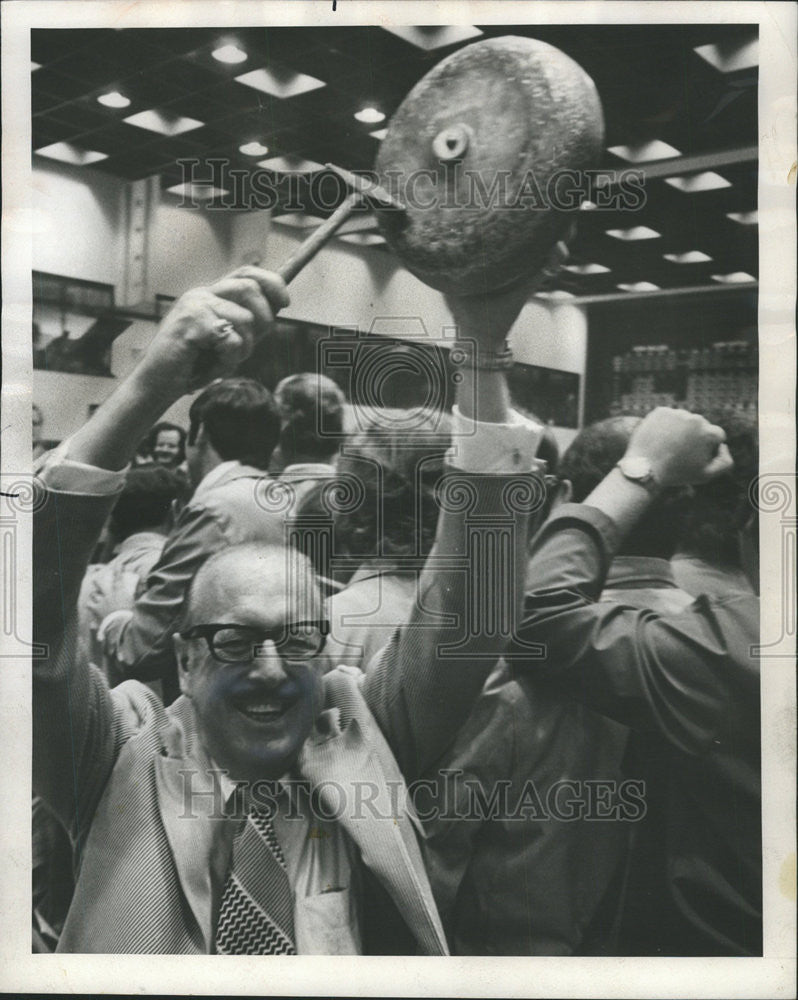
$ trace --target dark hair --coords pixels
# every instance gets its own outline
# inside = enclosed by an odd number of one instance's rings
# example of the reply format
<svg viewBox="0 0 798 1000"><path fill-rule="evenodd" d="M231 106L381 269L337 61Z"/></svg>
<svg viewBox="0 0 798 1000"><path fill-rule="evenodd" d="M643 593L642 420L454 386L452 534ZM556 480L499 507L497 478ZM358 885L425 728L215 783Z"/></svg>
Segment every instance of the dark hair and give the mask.
<svg viewBox="0 0 798 1000"><path fill-rule="evenodd" d="M173 423L163 421L158 423L151 428L145 440L144 445L148 454L152 455L156 446L159 434L164 431L168 431L177 432L179 436L179 455L178 464L184 460L185 456L185 445L187 435L185 429L178 425Z"/></svg>
<svg viewBox="0 0 798 1000"><path fill-rule="evenodd" d="M709 482L695 486L687 503L679 536L679 550L714 564L740 568L738 535L757 511L750 498L749 490L758 473L758 432L756 423L752 418L735 414L712 414L707 418L724 428L728 447L734 461L733 469Z"/></svg>
<svg viewBox="0 0 798 1000"><path fill-rule="evenodd" d="M301 457L321 461L329 460L339 449L344 427L344 410L345 396L336 383L327 376L313 373L299 373L283 379L275 388L275 399L281 418L280 449L286 464L290 464Z"/></svg>
<svg viewBox="0 0 798 1000"><path fill-rule="evenodd" d="M642 419L634 416L616 416L591 424L580 431L562 456L559 466L559 477L571 481L573 502L581 503L625 454L631 434Z"/></svg>
<svg viewBox="0 0 798 1000"><path fill-rule="evenodd" d="M537 459L544 460L547 464L547 473L554 475L558 473L559 459L559 447L555 436L550 427L546 426L540 441L536 454Z"/></svg>
<svg viewBox="0 0 798 1000"><path fill-rule="evenodd" d="M152 466L130 469L126 476L124 488L111 513L110 526L116 540L120 541L134 533L160 526L168 518L173 500L187 500L191 492L186 478L162 466Z"/></svg>
<svg viewBox="0 0 798 1000"><path fill-rule="evenodd" d="M369 559L427 555L434 541L439 509L433 490L442 472L445 453L450 443L450 420L447 414L433 413L425 431L375 426L367 427L348 441L337 463L338 476L316 484L303 498L294 517L294 544L313 559L317 573L343 583L355 568ZM331 564L331 557L348 557L349 568L345 571ZM308 538L332 532L332 544L323 537ZM351 508L346 500L360 497Z"/></svg>
<svg viewBox="0 0 798 1000"><path fill-rule="evenodd" d="M572 501L582 503L625 454L630 437L642 418L633 416L616 416L595 423L580 431L560 460L558 473L560 480L569 480L573 488ZM625 539L621 547L621 552L628 555L654 556L669 559L675 551L687 493L683 488L663 490Z"/></svg>
<svg viewBox="0 0 798 1000"><path fill-rule="evenodd" d="M236 460L265 470L278 439L280 423L277 409L272 394L261 384L250 378L234 377L213 382L193 401L189 413L190 425L188 443L194 445L201 425L210 443L223 461Z"/></svg>

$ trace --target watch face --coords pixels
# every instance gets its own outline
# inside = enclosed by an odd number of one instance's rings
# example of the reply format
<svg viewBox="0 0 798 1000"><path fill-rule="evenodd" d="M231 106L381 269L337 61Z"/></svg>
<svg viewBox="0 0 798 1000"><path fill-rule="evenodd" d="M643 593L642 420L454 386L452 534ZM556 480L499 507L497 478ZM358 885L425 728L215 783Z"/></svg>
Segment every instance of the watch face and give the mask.
<svg viewBox="0 0 798 1000"><path fill-rule="evenodd" d="M642 480L651 476L651 468L649 463L645 458L637 456L630 456L622 460L621 469L624 475L628 478L636 480Z"/></svg>

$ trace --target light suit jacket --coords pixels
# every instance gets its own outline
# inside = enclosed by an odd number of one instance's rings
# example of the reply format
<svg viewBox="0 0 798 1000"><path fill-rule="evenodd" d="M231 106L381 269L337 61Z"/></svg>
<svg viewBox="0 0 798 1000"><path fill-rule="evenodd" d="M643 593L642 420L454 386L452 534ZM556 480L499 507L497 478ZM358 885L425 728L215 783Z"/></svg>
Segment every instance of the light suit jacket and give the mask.
<svg viewBox="0 0 798 1000"><path fill-rule="evenodd" d="M195 822L179 818L183 803L180 771L192 766L202 772L203 754L192 723L193 713L182 698L167 710L153 693L134 681L110 691L100 671L75 661L76 603L82 575L114 497L60 491L52 485L34 517L34 637L49 653L34 663L34 787L70 832L80 862L75 897L59 948L72 951L195 953L211 950L208 853L212 842L210 817ZM390 782L411 780L440 755L459 728L507 637L504 633L464 627L474 575L486 599L507 587L507 560L515 560L515 597L521 598L527 515L515 498L529 488L528 477L474 476L457 472L455 481L470 480L469 503L455 502L440 516L438 562L431 559L412 624L397 631L362 682L344 669L325 676L326 699L334 724L306 741L298 766L313 785L368 779L392 805L390 817L341 818L362 859L393 901L423 954L445 954L446 942L421 859L414 820L401 795L391 794ZM514 539L504 561L474 559L475 543L467 524L472 520L498 524L503 540ZM457 655L440 654L447 642Z"/></svg>

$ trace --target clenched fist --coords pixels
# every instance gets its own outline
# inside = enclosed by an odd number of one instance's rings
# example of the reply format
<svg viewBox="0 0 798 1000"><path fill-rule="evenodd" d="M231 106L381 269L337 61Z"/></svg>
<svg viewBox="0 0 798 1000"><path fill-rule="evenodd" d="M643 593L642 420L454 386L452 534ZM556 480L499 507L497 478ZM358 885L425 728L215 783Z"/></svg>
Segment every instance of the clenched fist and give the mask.
<svg viewBox="0 0 798 1000"><path fill-rule="evenodd" d="M179 298L162 322L141 364L139 373L159 384L169 383L170 394L177 398L186 392L196 390L214 379L230 375L251 352L255 343L269 332L276 314L290 302L285 283L277 274L251 266L244 266L210 286L192 289Z"/></svg>
<svg viewBox="0 0 798 1000"><path fill-rule="evenodd" d="M707 421L703 416L683 410L659 407L649 413L633 432L625 456L647 460L656 483L663 487L692 485L708 481L734 465L725 440L725 433L722 428Z"/></svg>

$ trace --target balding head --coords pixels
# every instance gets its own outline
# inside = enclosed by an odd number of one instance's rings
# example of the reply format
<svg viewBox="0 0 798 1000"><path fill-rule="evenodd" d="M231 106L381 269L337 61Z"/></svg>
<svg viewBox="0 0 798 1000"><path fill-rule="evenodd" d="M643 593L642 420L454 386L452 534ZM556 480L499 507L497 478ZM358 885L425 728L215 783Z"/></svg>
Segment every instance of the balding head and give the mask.
<svg viewBox="0 0 798 1000"><path fill-rule="evenodd" d="M210 556L195 574L188 589L185 603L182 630L194 625L227 620L223 612L243 601L290 607L298 614L296 620L319 617L323 607L323 601L310 560L293 547L262 544L252 542L229 547Z"/></svg>

